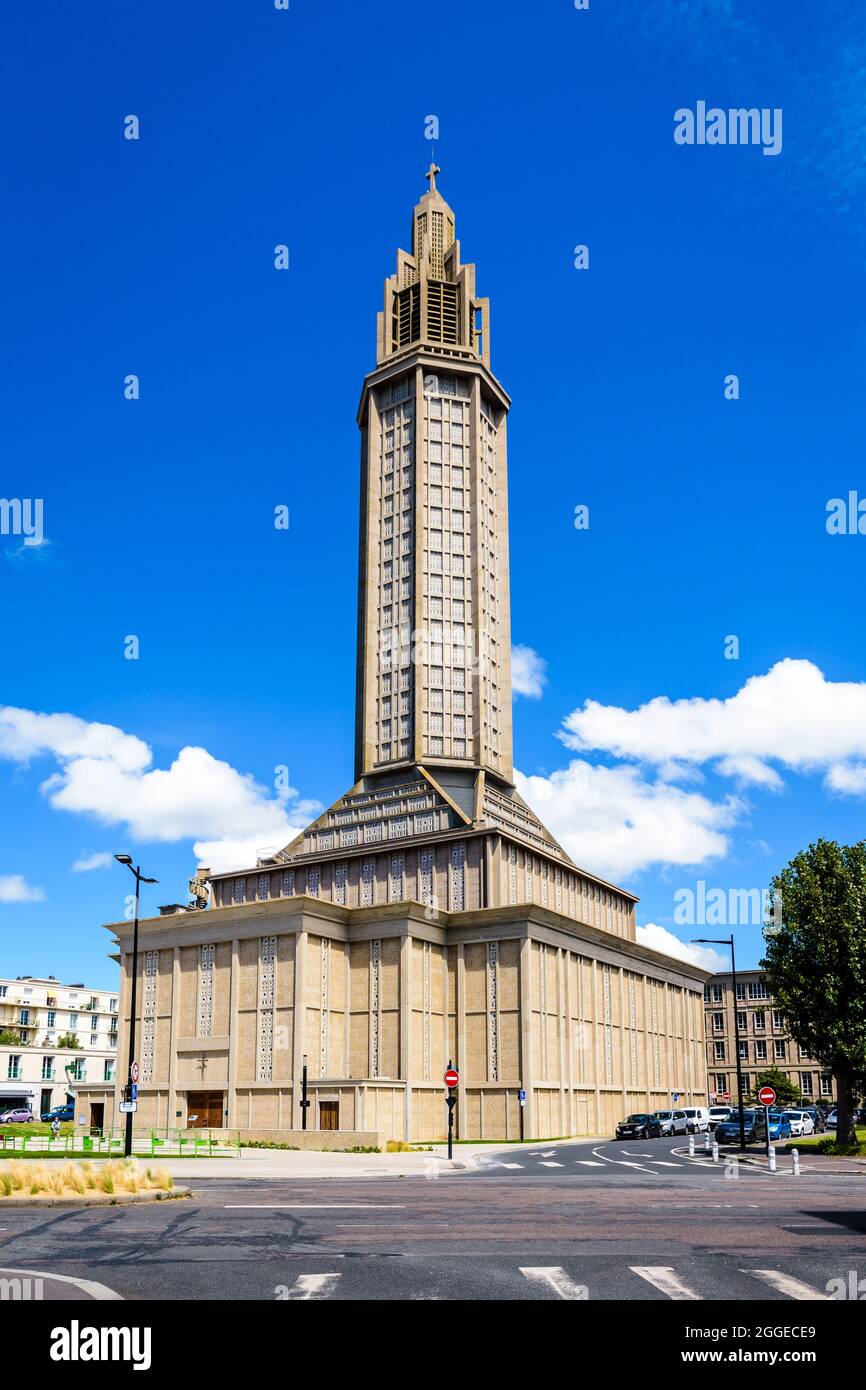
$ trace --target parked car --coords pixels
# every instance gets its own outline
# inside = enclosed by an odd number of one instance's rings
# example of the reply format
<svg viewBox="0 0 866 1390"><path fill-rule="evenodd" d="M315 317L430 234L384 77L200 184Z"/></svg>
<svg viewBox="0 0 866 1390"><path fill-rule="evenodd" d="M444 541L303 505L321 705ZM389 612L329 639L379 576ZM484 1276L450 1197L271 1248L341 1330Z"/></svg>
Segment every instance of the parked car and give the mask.
<svg viewBox="0 0 866 1390"><path fill-rule="evenodd" d="M722 1106L713 1106L709 1108L709 1124L710 1130L714 1131L718 1124L730 1118L735 1113L729 1105Z"/></svg>
<svg viewBox="0 0 866 1390"><path fill-rule="evenodd" d="M812 1117L807 1110L790 1110L783 1112L790 1123L792 1137L803 1137L814 1133L815 1127Z"/></svg>
<svg viewBox="0 0 866 1390"><path fill-rule="evenodd" d="M764 1108L758 1109L743 1109L743 1119L745 1140L747 1144L766 1139L767 1132ZM735 1112L729 1120L721 1122L717 1127L715 1133L719 1144L738 1144L740 1139L739 1116Z"/></svg>
<svg viewBox="0 0 866 1390"><path fill-rule="evenodd" d="M836 1128L838 1121L837 1110L834 1106L825 1116L825 1124L827 1128Z"/></svg>
<svg viewBox="0 0 866 1390"><path fill-rule="evenodd" d="M653 1118L658 1121L661 1135L672 1137L679 1133L683 1134L687 1133L687 1122L685 1112L681 1110L671 1111L655 1111Z"/></svg>
<svg viewBox="0 0 866 1390"><path fill-rule="evenodd" d="M0 1113L0 1124L28 1123L33 1122L35 1118L33 1113L29 1108L19 1107Z"/></svg>
<svg viewBox="0 0 866 1390"><path fill-rule="evenodd" d="M787 1112L775 1111L770 1111L768 1119L769 1125L769 1135L771 1142L792 1137L792 1128Z"/></svg>
<svg viewBox="0 0 866 1390"><path fill-rule="evenodd" d="M72 1122L74 1119L74 1105L69 1104L58 1106L45 1112L41 1116L41 1121L50 1123L54 1118L62 1122Z"/></svg>
<svg viewBox="0 0 866 1390"><path fill-rule="evenodd" d="M636 1113L629 1116L617 1125L616 1139L646 1139L660 1136L662 1132L660 1125L655 1115L646 1113Z"/></svg>
<svg viewBox="0 0 866 1390"><path fill-rule="evenodd" d="M697 1133L710 1131L710 1123L709 1110L705 1107L687 1107L685 1113L688 1133Z"/></svg>
<svg viewBox="0 0 866 1390"><path fill-rule="evenodd" d="M817 1106L807 1106L803 1108L803 1112L812 1118L815 1133L820 1133L824 1132L826 1128L825 1117L825 1112Z"/></svg>

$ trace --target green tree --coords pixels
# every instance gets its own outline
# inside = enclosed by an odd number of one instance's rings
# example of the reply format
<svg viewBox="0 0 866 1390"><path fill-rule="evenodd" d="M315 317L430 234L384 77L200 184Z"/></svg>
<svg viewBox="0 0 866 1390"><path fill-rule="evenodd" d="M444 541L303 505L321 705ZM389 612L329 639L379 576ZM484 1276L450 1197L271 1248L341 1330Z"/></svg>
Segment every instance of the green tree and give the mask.
<svg viewBox="0 0 866 1390"><path fill-rule="evenodd" d="M7 1029L3 1029L0 1033L0 1045L15 1046L24 1046L26 1045L18 1033L13 1030Z"/></svg>
<svg viewBox="0 0 866 1390"><path fill-rule="evenodd" d="M56 1045L58 1049L81 1049L81 1044L76 1033L66 1033L58 1038Z"/></svg>
<svg viewBox="0 0 866 1390"><path fill-rule="evenodd" d="M762 962L774 1000L786 1017L792 1037L804 1052L830 1070L836 1081L838 1108L837 1142L846 1145L855 1145L853 1110L866 1088L866 840L847 847L822 839L796 855L771 884L774 925L765 929L766 954Z"/></svg>
<svg viewBox="0 0 866 1390"><path fill-rule="evenodd" d="M801 1099L801 1093L799 1088L786 1074L776 1067L771 1067L758 1074L753 1091L749 1098L751 1104L757 1104L757 1092L764 1086L770 1086L775 1090L779 1108L797 1107Z"/></svg>

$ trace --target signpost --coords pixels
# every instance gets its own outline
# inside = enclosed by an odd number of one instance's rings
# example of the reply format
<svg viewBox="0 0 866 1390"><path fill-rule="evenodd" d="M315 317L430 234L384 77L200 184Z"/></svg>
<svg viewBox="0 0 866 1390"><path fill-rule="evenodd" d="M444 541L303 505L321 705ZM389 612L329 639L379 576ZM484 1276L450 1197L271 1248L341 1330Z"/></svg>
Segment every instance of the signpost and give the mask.
<svg viewBox="0 0 866 1390"><path fill-rule="evenodd" d="M457 1101L456 1089L459 1083L459 1074L449 1061L443 1080L448 1090L446 1101L448 1108L448 1159L451 1160L453 1155L453 1111Z"/></svg>
<svg viewBox="0 0 866 1390"><path fill-rule="evenodd" d="M769 1160L770 1152L770 1140L769 1125L770 1109L776 1100L776 1093L773 1087L769 1086L763 1086L758 1093L758 1102L765 1107L766 1135L766 1151Z"/></svg>

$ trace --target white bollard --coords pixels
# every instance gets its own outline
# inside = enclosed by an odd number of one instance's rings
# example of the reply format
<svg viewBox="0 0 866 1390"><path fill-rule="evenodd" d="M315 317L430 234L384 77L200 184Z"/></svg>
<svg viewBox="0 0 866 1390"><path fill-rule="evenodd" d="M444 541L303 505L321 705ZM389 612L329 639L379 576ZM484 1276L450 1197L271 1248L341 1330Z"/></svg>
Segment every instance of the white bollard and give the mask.
<svg viewBox="0 0 866 1390"><path fill-rule="evenodd" d="M775 1173L776 1171L776 1155L775 1146L771 1144L769 1147L769 1171Z"/></svg>
<svg viewBox="0 0 866 1390"><path fill-rule="evenodd" d="M797 1149L793 1148L791 1151L792 1163L792 1174L795 1176L799 1176L800 1171L799 1162L799 1154Z"/></svg>
<svg viewBox="0 0 866 1390"><path fill-rule="evenodd" d="M719 1147L718 1143L714 1138L712 1145L712 1158L714 1163L717 1163L719 1160Z"/></svg>
<svg viewBox="0 0 866 1390"><path fill-rule="evenodd" d="M692 1133L689 1137L689 1156L694 1158L695 1150L695 1138Z"/></svg>
<svg viewBox="0 0 866 1390"><path fill-rule="evenodd" d="M709 1154L710 1148L710 1136L709 1132L706 1132L704 1138L704 1152Z"/></svg>

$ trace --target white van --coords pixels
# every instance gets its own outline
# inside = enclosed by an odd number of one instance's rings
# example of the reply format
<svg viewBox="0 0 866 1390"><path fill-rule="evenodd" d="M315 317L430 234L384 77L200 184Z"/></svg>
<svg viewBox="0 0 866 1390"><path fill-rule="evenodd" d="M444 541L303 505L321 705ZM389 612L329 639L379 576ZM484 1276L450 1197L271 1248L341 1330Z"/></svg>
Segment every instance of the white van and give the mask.
<svg viewBox="0 0 866 1390"><path fill-rule="evenodd" d="M710 1115L707 1107L685 1107L684 1112L686 1119L688 1133L708 1132L710 1128Z"/></svg>

